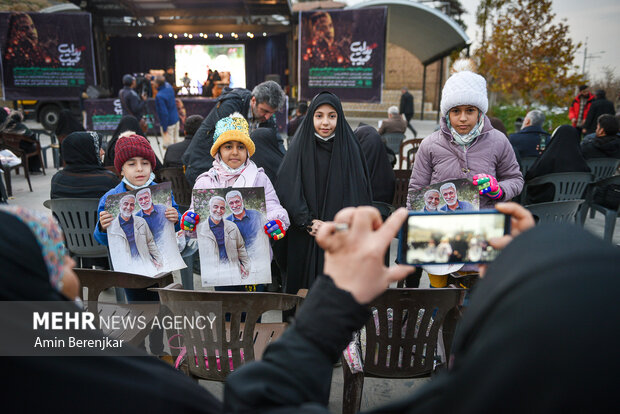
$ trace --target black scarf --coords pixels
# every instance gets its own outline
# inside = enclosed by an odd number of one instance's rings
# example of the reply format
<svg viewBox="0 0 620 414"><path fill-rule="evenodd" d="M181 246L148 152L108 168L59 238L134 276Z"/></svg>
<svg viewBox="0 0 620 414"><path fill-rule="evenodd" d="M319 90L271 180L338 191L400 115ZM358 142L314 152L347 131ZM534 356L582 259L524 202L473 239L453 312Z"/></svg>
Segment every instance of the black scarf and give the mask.
<svg viewBox="0 0 620 414"><path fill-rule="evenodd" d="M116 143L120 135L124 132L128 131L132 131L139 135L142 135L140 126L138 120L134 116L130 115L126 115L121 118L118 125L114 131L112 137L109 142L108 142L104 160L104 166L114 166L115 148Z"/></svg>
<svg viewBox="0 0 620 414"><path fill-rule="evenodd" d="M285 156L279 171L275 187L282 205L286 208L293 223L298 226L305 226L313 219L332 220L338 211L347 206L372 205L372 193L367 165L359 143L345 118L339 98L330 92L320 92L313 100L308 110L308 114L296 132L291 146ZM318 107L327 103L336 110L338 118L334 137L328 142L324 142L315 136L314 113ZM317 171L317 154L319 146L323 149L322 153L331 151L328 146L332 146L328 171ZM326 183L317 182L317 174L326 174ZM320 186L325 186L325 198L319 198Z"/></svg>
<svg viewBox="0 0 620 414"><path fill-rule="evenodd" d="M74 118L72 112L69 110L65 109L60 112L58 121L56 126L55 133L57 137L63 137L75 132L85 131L84 127Z"/></svg>
<svg viewBox="0 0 620 414"><path fill-rule="evenodd" d="M276 182L277 172L282 162L284 155L278 146L276 131L270 128L258 128L250 134L251 138L255 145L256 149L254 154L251 158L254 163L259 167L262 167L272 183Z"/></svg>
<svg viewBox="0 0 620 414"><path fill-rule="evenodd" d="M373 200L391 204L393 200L395 188L395 173L388 159L386 147L376 129L369 125L360 125L354 132L359 141L368 166L372 188Z"/></svg>
<svg viewBox="0 0 620 414"><path fill-rule="evenodd" d="M104 170L99 155L99 150L101 147L101 137L95 132L74 132L67 136L63 141L61 145L62 156L66 164L65 171L80 172L91 171L95 169Z"/></svg>
<svg viewBox="0 0 620 414"><path fill-rule="evenodd" d="M587 163L582 154L579 142L579 135L576 129L569 125L563 125L558 128L551 137L550 143L546 150L535 162L525 176L526 183L534 178L553 173L574 172L589 172L591 171ZM534 186L528 189L527 200L523 200L525 204L532 204L552 201L554 195L553 184L544 184L539 186Z"/></svg>
<svg viewBox="0 0 620 414"><path fill-rule="evenodd" d="M306 226L311 224L313 219L328 221L333 219L336 213L345 207L372 204L372 193L367 165L359 143L345 119L339 99L329 92L322 92L313 99L306 117L295 133L294 140L285 156L279 171L275 185L276 191L282 205L287 211L291 220L291 226L284 240L285 244L277 243L274 252L277 261L284 274L284 290L289 293L296 293L298 289L310 287L319 273L323 272L323 252L316 243L314 238L307 233ZM338 118L334 137L327 141L315 137L314 120L314 113L322 104L328 104L336 110Z"/></svg>

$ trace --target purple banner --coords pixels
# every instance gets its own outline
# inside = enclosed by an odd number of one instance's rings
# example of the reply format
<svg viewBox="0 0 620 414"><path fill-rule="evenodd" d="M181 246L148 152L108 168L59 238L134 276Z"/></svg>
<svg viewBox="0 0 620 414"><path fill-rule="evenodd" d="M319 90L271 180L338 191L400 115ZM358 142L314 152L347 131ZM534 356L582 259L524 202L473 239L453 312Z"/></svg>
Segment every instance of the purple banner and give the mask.
<svg viewBox="0 0 620 414"><path fill-rule="evenodd" d="M87 117L87 126L88 130L101 131L114 131L123 115L120 100L111 98L108 99L88 99L84 101L84 105ZM185 109L186 116L197 114L206 117L216 103L217 99L196 97L198 98L176 98L181 100ZM154 98L147 101L147 112L146 116L149 127L148 134L159 134L160 130L159 119L157 115ZM278 131L282 133L286 131L287 123L288 99L280 112L275 113ZM183 131L184 120L182 118L181 123L181 131Z"/></svg>
<svg viewBox="0 0 620 414"><path fill-rule="evenodd" d="M1 64L4 99L42 99L47 98L64 99L78 99L82 90L96 83L93 59L93 48L91 32L91 16L87 13L33 13L14 12L0 14L0 42Z"/></svg>
<svg viewBox="0 0 620 414"><path fill-rule="evenodd" d="M325 10L300 13L299 38L299 94L301 100L310 100L319 92L327 90L339 96L342 101L355 102L380 102L383 81L385 46L385 32L387 11L384 7L353 10Z"/></svg>

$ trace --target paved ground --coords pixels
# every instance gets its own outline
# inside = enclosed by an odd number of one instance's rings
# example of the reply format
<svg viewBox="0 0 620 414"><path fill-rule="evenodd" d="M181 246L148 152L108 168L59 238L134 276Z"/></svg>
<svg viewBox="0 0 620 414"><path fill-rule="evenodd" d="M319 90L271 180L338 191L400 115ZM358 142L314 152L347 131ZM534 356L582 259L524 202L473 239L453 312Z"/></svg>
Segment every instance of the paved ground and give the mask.
<svg viewBox="0 0 620 414"><path fill-rule="evenodd" d="M429 379L404 380L367 379L364 384L364 392L362 404L362 410L378 406L411 393L415 389ZM9 203L27 206L40 211L49 211L43 206L43 202L49 198L50 184L51 177L57 170L50 166L46 175L40 174L31 176L33 192L29 192L27 183L23 175L18 176L12 175L13 191L13 197L10 198ZM341 412L342 396L342 368L337 366L334 370L329 407L330 411L335 413ZM598 236L603 237L604 221L602 215L598 214L594 219L587 218L585 228ZM423 137L428 135L435 130L437 124L433 121L419 121L411 121L418 132L418 136ZM204 381L200 381L201 384L219 398L223 397L223 384ZM354 129L362 122L376 127L380 119L366 119L352 118L348 120ZM281 320L281 315L275 313L266 316L267 321ZM149 137L151 142L157 154L164 159L153 137ZM620 244L620 230L616 230L613 239L614 244ZM428 277L423 277L420 287L428 287ZM39 124L30 121L26 123L32 128L40 128ZM391 248L393 260L396 249L396 239ZM413 138L412 133L408 129L406 138ZM51 153L47 160L51 164Z"/></svg>

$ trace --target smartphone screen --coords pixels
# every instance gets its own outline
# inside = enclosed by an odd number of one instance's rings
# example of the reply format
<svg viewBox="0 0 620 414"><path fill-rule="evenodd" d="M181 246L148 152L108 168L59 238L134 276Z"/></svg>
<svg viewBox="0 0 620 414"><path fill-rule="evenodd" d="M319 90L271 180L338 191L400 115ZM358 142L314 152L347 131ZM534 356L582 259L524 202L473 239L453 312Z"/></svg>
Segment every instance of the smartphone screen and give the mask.
<svg viewBox="0 0 620 414"><path fill-rule="evenodd" d="M493 261L499 253L488 243L489 239L500 237L510 232L510 221L508 216L495 210L485 210L469 212L458 212L446 214L436 213L411 213L401 230L399 258L401 263L416 265L458 263L485 263Z"/></svg>

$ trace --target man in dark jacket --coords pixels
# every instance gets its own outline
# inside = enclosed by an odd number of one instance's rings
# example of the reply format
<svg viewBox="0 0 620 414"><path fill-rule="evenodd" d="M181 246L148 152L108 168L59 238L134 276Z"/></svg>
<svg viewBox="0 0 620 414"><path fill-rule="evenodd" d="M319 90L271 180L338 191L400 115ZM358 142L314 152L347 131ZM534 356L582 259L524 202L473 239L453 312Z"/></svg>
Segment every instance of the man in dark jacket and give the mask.
<svg viewBox="0 0 620 414"><path fill-rule="evenodd" d="M192 187L198 175L209 170L212 166L213 158L209 153L213 142L213 134L217 121L236 112L240 113L248 121L250 133L259 127L277 128L273 115L283 107L285 100L285 96L280 86L275 81L267 81L258 85L251 91L240 88L231 90L219 97L216 106L212 109L196 132L188 148L181 159L186 167L186 178Z"/></svg>
<svg viewBox="0 0 620 414"><path fill-rule="evenodd" d="M582 131L584 135L594 133L597 129L597 121L601 115L606 114L615 115L615 108L613 103L606 99L606 92L602 89L596 91L596 99L592 103L588 112Z"/></svg>
<svg viewBox="0 0 620 414"><path fill-rule="evenodd" d="M131 115L140 120L144 113L146 97L146 94L139 96L134 89L136 85L136 79L130 73L123 76L122 80L124 87L119 92L119 97L121 104L123 116L127 115Z"/></svg>
<svg viewBox="0 0 620 414"><path fill-rule="evenodd" d="M400 101L400 114L404 115L407 123L407 127L413 132L414 138L417 137L417 132L410 123L411 120L414 114L414 100L413 95L409 93L407 88L403 87L401 91L402 93Z"/></svg>
<svg viewBox="0 0 620 414"><path fill-rule="evenodd" d="M618 120L615 116L608 114L603 114L598 119L596 131L596 137L591 140L582 143L581 148L583 156L587 159L592 158L620 158L620 136L618 136L619 126Z"/></svg>
<svg viewBox="0 0 620 414"><path fill-rule="evenodd" d="M169 146L165 154L163 164L164 168L173 167L182 167L183 165L181 158L189 146L194 135L204 119L201 115L191 115L186 119L185 126L185 140Z"/></svg>
<svg viewBox="0 0 620 414"><path fill-rule="evenodd" d="M179 117L176 105L174 90L171 85L167 82L163 76L158 76L155 81L158 91L155 99L156 101L156 108L159 119L161 135L162 135L164 148L167 148L168 146L177 142L179 137Z"/></svg>
<svg viewBox="0 0 620 414"><path fill-rule="evenodd" d="M540 110L534 110L529 112L528 112L523 122L522 128L519 132L511 134L509 137L509 141L518 152L520 157L536 157L544 150L544 146L548 144L550 137L549 133L543 130L542 126L545 120L545 116Z"/></svg>
<svg viewBox="0 0 620 414"><path fill-rule="evenodd" d="M620 287L620 279L608 276L616 271L620 253L616 247L578 227L565 225L534 225L533 217L526 209L513 202L495 206L512 217L512 235L493 240L495 248L504 248L471 295L470 304L457 328L446 369L406 397L368 411L374 413L513 413L614 412L617 408L616 392L620 358L612 352L604 363L594 363L584 356L597 344L617 343L620 339L620 311L617 305L617 291ZM334 222L324 222L315 239L326 252L324 271L328 276L318 277L298 313L294 322L278 340L270 344L262 358L237 370L227 378L224 395L224 413L327 413L333 365L341 356L354 331L360 329L372 315L368 304L385 290L390 283L404 278L411 268L407 266L384 267L382 256L408 216L404 209L395 211L382 226L379 213L368 207L343 209L334 220L347 229L339 232ZM396 366L398 358L392 349L392 363ZM410 348L403 360L409 362Z"/></svg>

